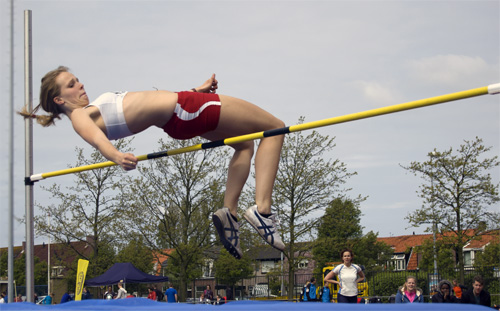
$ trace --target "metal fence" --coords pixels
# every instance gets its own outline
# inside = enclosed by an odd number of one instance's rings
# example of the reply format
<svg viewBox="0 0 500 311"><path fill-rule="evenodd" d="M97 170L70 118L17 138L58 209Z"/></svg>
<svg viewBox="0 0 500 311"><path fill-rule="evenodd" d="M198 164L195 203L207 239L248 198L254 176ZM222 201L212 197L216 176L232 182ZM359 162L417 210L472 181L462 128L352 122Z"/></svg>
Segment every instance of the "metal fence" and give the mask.
<svg viewBox="0 0 500 311"><path fill-rule="evenodd" d="M430 295L434 288L441 280L445 279L451 281L455 279L459 279L459 270L440 274L438 271L437 275L423 271L364 271L368 285L368 296L363 298L367 300L373 297L380 298L382 302L390 302L399 287L403 285L407 276L414 276L417 280L417 286L423 290L426 301L430 301ZM241 280L235 285L236 299L286 299L289 293L288 284L288 274L284 275L271 274L264 276L258 276ZM471 288L473 277L481 272L485 282L485 289L490 292L492 299L492 304L496 304L500 305L500 271L493 269L477 271L473 269L466 270L464 283L465 287ZM318 287L322 286L322 275L308 274L295 274L294 286L291 290L293 299L299 299L300 294L303 287L312 277L316 278ZM215 289L225 289L227 286L220 284L215 279Z"/></svg>

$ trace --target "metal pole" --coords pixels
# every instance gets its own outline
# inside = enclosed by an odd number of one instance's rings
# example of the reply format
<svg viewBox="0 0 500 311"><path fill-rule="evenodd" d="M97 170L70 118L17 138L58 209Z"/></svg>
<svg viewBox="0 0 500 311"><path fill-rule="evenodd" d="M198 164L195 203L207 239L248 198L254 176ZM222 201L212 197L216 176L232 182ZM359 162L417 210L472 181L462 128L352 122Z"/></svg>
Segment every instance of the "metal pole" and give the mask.
<svg viewBox="0 0 500 311"><path fill-rule="evenodd" d="M48 284L47 291L47 295L50 295L51 291L51 260L50 243L51 245L50 233L48 236L48 258L47 265L48 269L47 274L47 286ZM50 230L50 213L49 211L47 218L48 216L48 222L49 232Z"/></svg>
<svg viewBox="0 0 500 311"><path fill-rule="evenodd" d="M432 172L431 175L431 208L433 212L434 216L433 223L433 256L434 272L434 276L436 279L438 269L437 268L437 260L436 241L436 231L437 229L436 216L434 212L435 205L434 202L434 191L433 180L434 178ZM436 154L434 151L430 153L431 165L431 167L433 163L433 159ZM434 169L433 166L432 169Z"/></svg>
<svg viewBox="0 0 500 311"><path fill-rule="evenodd" d="M283 297L284 295L284 259L283 252L281 252L281 292L280 296Z"/></svg>
<svg viewBox="0 0 500 311"><path fill-rule="evenodd" d="M33 183L26 183L25 188L26 228L26 248L25 252L26 256L26 301L30 302L34 302L34 227L34 222L33 218L34 214L33 201ZM32 30L32 14L31 10L24 10L25 34L25 47L25 106L29 109L26 111L32 111L32 57L31 52L32 42L31 38ZM32 118L25 118L25 176L31 176L33 171L33 155L32 126Z"/></svg>
<svg viewBox="0 0 500 311"><path fill-rule="evenodd" d="M14 256L13 245L14 241L13 237L14 209L14 189L13 185L14 181L14 165L13 161L14 155L14 80L14 0L11 0L11 21L10 64L10 85L9 122L10 133L9 138L9 170L8 211L8 265L7 269L8 281L8 288L7 292L8 302L14 302L14 282L13 284L14 276Z"/></svg>

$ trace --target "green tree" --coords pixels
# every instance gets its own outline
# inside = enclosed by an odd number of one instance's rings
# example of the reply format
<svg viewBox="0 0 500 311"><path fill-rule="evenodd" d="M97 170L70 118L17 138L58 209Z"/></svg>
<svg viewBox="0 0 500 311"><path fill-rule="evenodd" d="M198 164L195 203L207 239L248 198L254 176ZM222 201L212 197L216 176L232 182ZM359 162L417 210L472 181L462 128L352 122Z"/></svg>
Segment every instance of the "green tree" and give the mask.
<svg viewBox="0 0 500 311"><path fill-rule="evenodd" d="M479 273L485 277L493 277L495 272L500 268L500 238L499 236L500 230L496 230L489 233L496 237L489 243L485 247L484 252L477 252L474 261L474 267Z"/></svg>
<svg viewBox="0 0 500 311"><path fill-rule="evenodd" d="M88 277L99 275L114 263L109 261L109 253L108 245L117 245L120 241L121 235L117 233L117 228L122 228L122 216L119 191L123 171L118 165L106 168L92 170L75 174L75 181L73 185L69 185L61 189L61 184L54 184L49 187L41 187L50 193L55 203L48 206L37 205L42 214L35 217L34 222L38 234L49 236L56 243L67 243L73 250L79 258L89 260ZM77 158L76 167L107 161L98 151L93 150L88 158L82 148L76 148ZM87 242L92 251L88 253L82 253L81 249L75 248L68 242ZM115 144L116 148L124 152L130 151L129 146L130 140L118 140ZM102 247L106 249L103 255L105 260L100 260L100 251ZM50 225L46 222L48 214L51 218ZM88 236L92 237L91 241L86 240ZM75 255L67 253L68 257Z"/></svg>
<svg viewBox="0 0 500 311"><path fill-rule="evenodd" d="M25 285L26 279L26 264L25 254L24 252L14 260L14 279L17 286L21 286ZM34 275L35 285L47 285L47 262L41 261L36 255L34 258ZM8 252L1 252L0 259L0 267L7 267L8 256ZM0 272L0 277L7 277L7 270L3 268Z"/></svg>
<svg viewBox="0 0 500 311"><path fill-rule="evenodd" d="M489 171L499 165L498 156L486 157L492 147L485 147L482 140L476 137L475 141L467 141L456 150L458 154L454 154L452 148L444 151L435 151L428 153L430 160L423 162L413 162L408 166L403 168L424 179L425 183L420 186L419 195L424 201L422 208L417 210L406 217L413 226L418 226L428 224L435 224L442 233L441 237L445 243L452 245L458 256L458 265L460 273L460 282L464 283L464 267L463 248L468 242L478 238L485 229L492 225L497 226L500 221L499 213L490 211L487 207L494 204L500 200L498 193L498 185L493 183Z"/></svg>
<svg viewBox="0 0 500 311"><path fill-rule="evenodd" d="M315 273L319 275L327 262L341 262L340 253L346 247L352 249L355 255L355 263L362 265L368 270L372 270L381 269L392 253L392 249L389 245L377 241L377 235L371 231L364 235L362 233L363 227L360 225L361 211L359 207L360 202L347 199L335 198L326 209L318 224L318 237L313 247L313 253L316 264Z"/></svg>
<svg viewBox="0 0 500 311"><path fill-rule="evenodd" d="M429 273L434 271L434 253L436 253L436 262L438 267L438 271L441 276L447 275L452 276L455 269L455 264L453 248L443 240L439 239L434 243L432 239L428 239L423 242L421 246L416 246L415 253L422 254L422 258L420 259L418 264L420 269Z"/></svg>
<svg viewBox="0 0 500 311"><path fill-rule="evenodd" d="M370 231L357 240L354 245L353 248L356 258L356 262L365 266L366 271L380 271L384 269L386 264L390 259L392 255L393 251L392 247L385 243L377 241L378 233Z"/></svg>
<svg viewBox="0 0 500 311"><path fill-rule="evenodd" d="M219 256L214 264L215 270L215 277L217 280L218 284L223 284L229 286L234 290L234 286L237 282L241 280L252 276L254 272L254 266L252 262L249 257L244 254L242 258L238 260L235 258L224 249L222 249Z"/></svg>
<svg viewBox="0 0 500 311"><path fill-rule="evenodd" d="M140 236L138 237L131 236L131 239L127 245L122 248L118 253L116 257L116 262L129 262L133 264L136 268L143 272L150 274L153 272L154 260L153 256L153 252L149 249ZM137 292L141 295L142 294L146 294L149 292L147 290L148 284L143 284L138 283L134 284L127 284L127 292Z"/></svg>
<svg viewBox="0 0 500 311"><path fill-rule="evenodd" d="M336 198L329 205L325 210L324 214L319 220L317 227L317 231L318 237L313 247L313 254L316 264L315 273L320 274L326 262L337 262L341 261L340 252L343 248L347 247L352 248L354 244L354 239L359 239L362 235L362 228L360 221L361 212L358 204L350 200L346 199Z"/></svg>
<svg viewBox="0 0 500 311"><path fill-rule="evenodd" d="M153 260L153 253L149 247L144 243L142 237L132 237L128 244L122 248L118 253L116 257L116 262L128 262L132 263L135 267L142 271L146 273L151 273L154 265Z"/></svg>
<svg viewBox="0 0 500 311"><path fill-rule="evenodd" d="M273 194L273 210L277 213L281 223L280 233L284 242L289 246L285 249L284 254L288 260L288 289L294 288L294 277L297 264L302 259L305 252L310 250L310 245L296 242L310 240L312 232L317 226L320 217L313 217L323 211L333 199L346 190L341 188L348 178L356 174L347 171L346 165L338 160L324 158L335 147L334 139L314 131L308 135L303 132L298 132L286 135L285 138ZM288 298L293 299L293 292L289 290ZM300 118L298 122L303 124L304 118Z"/></svg>
<svg viewBox="0 0 500 311"><path fill-rule="evenodd" d="M477 252L474 261L474 267L477 274L482 275L485 279L487 288L490 293L496 293L500 292L500 280L498 277L498 272L500 268L500 238L499 236L500 230L495 230L491 232L488 232L496 237L491 242L487 244L483 252ZM492 296L492 305L495 304L500 305L500 297L496 296Z"/></svg>
<svg viewBox="0 0 500 311"><path fill-rule="evenodd" d="M141 176L128 182L129 186L124 190L122 195L124 210L124 214L130 228L143 238L144 243L155 252L161 253L168 248L176 250L169 254L168 261L176 263L177 270L170 269L169 273L177 272L172 278L178 280L179 300L184 301L186 297L187 287L190 280L197 276L193 272L199 273L202 269L193 269L193 265L201 265L203 253L213 244L214 231L211 225L211 217L214 211L223 206L223 194L229 157L226 149L217 148L185 153L150 161L145 165L138 168ZM199 138L187 141L173 140L166 143L160 139L160 150L171 150L185 147L201 142Z"/></svg>

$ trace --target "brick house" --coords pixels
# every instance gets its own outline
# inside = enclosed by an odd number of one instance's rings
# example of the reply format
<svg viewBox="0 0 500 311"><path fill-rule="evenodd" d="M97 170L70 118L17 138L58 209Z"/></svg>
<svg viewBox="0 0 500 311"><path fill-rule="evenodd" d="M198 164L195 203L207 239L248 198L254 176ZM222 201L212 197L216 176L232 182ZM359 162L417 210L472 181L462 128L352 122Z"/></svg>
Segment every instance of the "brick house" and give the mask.
<svg viewBox="0 0 500 311"><path fill-rule="evenodd" d="M424 234L414 235L408 235L389 237L380 237L376 240L383 242L391 246L394 250L390 264L389 263L390 268L396 271L413 271L418 269L420 260L422 259L422 254L417 252L417 247L423 245L424 241L429 240L433 240L433 234ZM473 266L475 257L478 252L483 252L486 246L493 242L494 243L498 243L499 239L500 229L483 232L479 239L474 240L467 243L462 250L464 255L464 263L466 268L470 268ZM437 235L436 239L440 239L439 235ZM451 233L446 234L451 236Z"/></svg>
<svg viewBox="0 0 500 311"><path fill-rule="evenodd" d="M87 237L86 241L82 241L63 243L50 243L50 286L51 290L54 294L54 301L58 303L63 294L68 290L65 278L72 265L80 258L77 254L82 254L89 257L92 253L91 243L93 243L93 237ZM44 243L38 245L34 245L33 253L35 257L38 257L41 262L48 262L49 254L49 245ZM22 245L14 247L14 260L18 260L25 253L26 245L24 241ZM7 279L1 281L0 291L7 291ZM4 253L8 253L8 248L0 248L0 255Z"/></svg>

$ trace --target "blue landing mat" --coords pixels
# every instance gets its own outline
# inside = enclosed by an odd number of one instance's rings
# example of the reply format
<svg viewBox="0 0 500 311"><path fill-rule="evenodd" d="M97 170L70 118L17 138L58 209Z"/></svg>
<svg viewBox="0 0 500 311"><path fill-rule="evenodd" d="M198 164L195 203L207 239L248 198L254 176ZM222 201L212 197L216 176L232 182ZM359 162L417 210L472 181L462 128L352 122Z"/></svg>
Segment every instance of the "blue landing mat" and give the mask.
<svg viewBox="0 0 500 311"><path fill-rule="evenodd" d="M0 304L0 310L16 310L23 311L32 310L39 311L48 310L52 311L57 310L73 310L77 311L90 310L101 311L122 310L126 311L139 310L185 311L252 311L256 310L263 311L301 311L344 310L386 310L403 311L407 310L416 311L427 311L431 310L450 311L483 311L492 309L485 307L476 305L456 304L435 304L427 303L405 304L347 304L291 302L269 301L236 301L221 305L190 304L182 303L171 304L157 302L142 298L130 298L110 301L104 300L94 300L74 301L62 304L54 305L36 305L28 302L18 303Z"/></svg>

